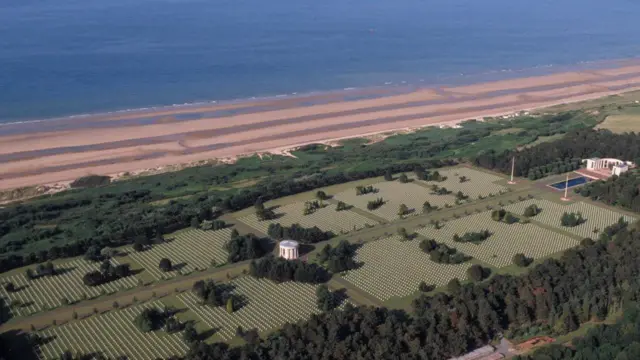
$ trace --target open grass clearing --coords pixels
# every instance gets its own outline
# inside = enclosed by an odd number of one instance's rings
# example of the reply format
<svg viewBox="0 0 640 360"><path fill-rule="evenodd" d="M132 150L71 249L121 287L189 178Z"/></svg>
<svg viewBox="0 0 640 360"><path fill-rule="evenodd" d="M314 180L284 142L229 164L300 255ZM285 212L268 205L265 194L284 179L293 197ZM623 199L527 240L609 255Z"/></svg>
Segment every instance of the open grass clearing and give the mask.
<svg viewBox="0 0 640 360"><path fill-rule="evenodd" d="M599 129L607 129L615 133L634 132L640 132L640 112L636 111L636 113L631 113L615 115L611 115L607 116L605 120L596 127Z"/></svg>
<svg viewBox="0 0 640 360"><path fill-rule="evenodd" d="M325 202L325 206L308 215L303 215L304 203L295 203L278 207L273 211L278 215L278 219L260 221L254 213L239 219L240 221L266 234L270 224L274 223L278 223L285 227L297 223L305 227L311 227L316 226L324 231L332 231L335 235L343 234L363 228L368 225L372 226L378 223L377 222L357 213L348 210L336 211L336 205Z"/></svg>
<svg viewBox="0 0 640 360"><path fill-rule="evenodd" d="M228 254L224 247L231 237L231 228L214 231L210 230L206 231L195 229L182 230L173 234L164 236L167 242L154 245L151 248L138 253L132 248L126 248L130 258L137 263L156 279L165 279L173 277L179 274L187 274L197 270L203 270L209 268L214 260L217 265L226 264ZM159 263L162 258L169 258L175 270L166 272L159 270Z"/></svg>
<svg viewBox="0 0 640 360"><path fill-rule="evenodd" d="M355 260L363 265L357 269L349 271L343 276L345 280L380 300L385 301L393 297L403 297L413 294L418 288L419 284L423 281L431 285L442 286L455 277L463 281L466 277L466 271L471 264L467 263L453 265L436 263L431 261L428 255L419 249L419 240L401 241L399 236L392 236L387 238L366 243L357 250Z"/></svg>
<svg viewBox="0 0 640 360"><path fill-rule="evenodd" d="M57 275L39 277L28 281L25 274L16 274L0 277L1 288L0 293L7 303L16 302L20 305L12 307L12 314L20 316L25 316L41 311L65 305L65 302L70 303L97 297L101 295L114 293L119 290L128 289L137 286L138 281L133 275L100 285L91 287L84 285L82 278L86 273L100 269L100 263L77 259L73 261L61 264L56 266ZM12 282L18 291L9 292L3 287L6 282ZM118 261L114 259L111 264L118 265Z"/></svg>
<svg viewBox="0 0 640 360"><path fill-rule="evenodd" d="M446 244L459 250L468 255L499 268L511 265L514 254L521 253L530 258L539 259L549 255L578 245L579 241L563 234L542 228L531 223L527 224L508 224L492 220L490 211L480 213L445 222L443 228L437 229L431 226L416 230L420 235ZM452 237L456 234L461 236L468 232L477 232L488 229L492 234L489 238L478 244L454 242Z"/></svg>
<svg viewBox="0 0 640 360"><path fill-rule="evenodd" d="M534 204L543 210L530 220L551 226L576 235L583 238L597 238L599 234L604 228L617 222L621 216L630 223L636 219L627 215L582 202L577 202L570 204L560 204L546 200L532 199L507 206L504 208L516 214L522 214L527 206ZM584 223L574 227L565 227L561 225L561 218L564 212L572 213L576 213L580 212L586 220Z"/></svg>
<svg viewBox="0 0 640 360"><path fill-rule="evenodd" d="M182 341L181 333L169 334L162 331L143 333L134 326L133 319L146 308L156 308L161 310L165 307L161 302L157 302L122 309L55 327L50 327L37 333L44 339L44 344L36 348L36 355L41 359L59 359L63 352L70 351L75 354L101 354L111 359L116 359L123 356L129 359L136 359L145 360L159 358L168 358L174 356L183 356L188 350L187 344Z"/></svg>

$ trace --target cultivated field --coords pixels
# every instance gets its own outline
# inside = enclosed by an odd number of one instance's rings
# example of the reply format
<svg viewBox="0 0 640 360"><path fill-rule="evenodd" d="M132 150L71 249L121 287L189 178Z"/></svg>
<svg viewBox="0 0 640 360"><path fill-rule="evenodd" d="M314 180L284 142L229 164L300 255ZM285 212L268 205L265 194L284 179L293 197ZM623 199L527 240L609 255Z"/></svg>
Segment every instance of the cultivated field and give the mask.
<svg viewBox="0 0 640 360"><path fill-rule="evenodd" d="M491 194L498 194L507 191L506 187L494 183L505 179L501 177L480 171L468 168L461 167L450 169L438 170L438 172L448 178L444 181L440 182L428 181L423 181L415 180L419 182L430 185L436 185L446 188L454 193L461 191L472 199L476 199L481 195L485 197ZM459 177L465 176L467 180L461 183Z"/></svg>
<svg viewBox="0 0 640 360"><path fill-rule="evenodd" d="M278 207L273 211L280 216L273 220L259 221L254 213L239 219L239 220L256 229L266 234L268 228L271 223L279 223L283 226L288 226L297 223L305 227L311 227L316 226L324 231L331 231L337 234L345 233L365 227L365 224L374 225L375 221L354 212L346 210L342 211L336 211L336 205L324 202L326 206L308 215L303 215L304 206L304 202L300 202Z"/></svg>
<svg viewBox="0 0 640 360"><path fill-rule="evenodd" d="M185 274L189 273L195 270L203 270L209 268L213 259L219 265L227 262L227 252L224 248L225 244L229 241L232 230L229 228L213 231L207 231L191 229L181 231L171 236L165 236L165 238L173 239L165 243L155 245L150 249L141 252L137 252L131 248L127 249L130 257L139 264L156 279L164 279L174 277L180 273ZM176 269L175 271L164 272L159 269L159 261L163 258L168 258Z"/></svg>
<svg viewBox="0 0 640 360"><path fill-rule="evenodd" d="M469 263L453 265L436 263L431 261L428 255L419 249L419 240L403 241L397 235L387 238L367 243L357 250L355 261L363 263L361 267L355 270L348 271L344 278L348 281L384 302L392 297L404 297L416 292L421 281L438 286L445 285L450 279L457 278L463 281L466 277L466 270L470 267Z"/></svg>
<svg viewBox="0 0 640 360"><path fill-rule="evenodd" d="M277 328L288 322L293 323L307 318L312 314L321 312L317 307L315 291L317 286L308 284L289 282L277 284L269 280L255 278L247 276L232 281L230 284L235 287L232 293L245 297L246 302L243 307L230 314L226 311L225 307L212 307L201 305L197 296L190 292L181 294L177 297L208 326L218 330L216 334L224 340L229 340L235 336L236 329L240 326L246 330L256 328L261 332Z"/></svg>
<svg viewBox="0 0 640 360"><path fill-rule="evenodd" d="M529 257L537 259L569 248L578 245L578 241L572 238L553 231L542 228L531 223L527 224L508 224L492 220L490 211L477 214L446 222L442 228L427 227L416 230L420 235L446 244L459 250L468 255L497 267L502 267L512 264L513 254L522 253ZM478 232L485 229L493 233L490 237L479 244L467 243L461 243L453 241L454 234L462 235L468 232Z"/></svg>
<svg viewBox="0 0 640 360"><path fill-rule="evenodd" d="M594 230L602 231L605 227L616 223L622 215L627 222L633 222L635 218L593 205L581 202L577 202L569 205L559 204L545 200L537 200L533 199L511 205L505 207L505 209L517 214L522 214L528 205L535 204L542 209L541 213L531 219L532 220L564 230L584 238L597 238L598 234ZM565 227L561 226L561 217L564 212L581 212L586 221L585 223L574 227Z"/></svg>
<svg viewBox="0 0 640 360"><path fill-rule="evenodd" d="M355 188L335 194L334 199L339 200L363 210L374 214L390 221L395 220L399 218L398 211L401 204L405 204L409 209L413 211L410 215L416 215L422 213L423 203L428 200L432 206L444 207L446 204L455 205L455 197L452 195L432 195L430 190L422 186L412 183L401 183L397 181L387 181L373 184L373 187L379 190L379 192L362 195L356 195ZM381 197L386 203L377 209L371 211L367 209L367 203Z"/></svg>
<svg viewBox="0 0 640 360"><path fill-rule="evenodd" d="M598 125L597 128L607 129L615 133L634 132L640 132L640 112L634 111L635 113L615 115L611 115L606 117L605 121Z"/></svg>
<svg viewBox="0 0 640 360"><path fill-rule="evenodd" d="M96 316L37 332L44 340L44 344L36 347L36 355L41 359L60 359L60 355L66 351L70 351L74 354L101 354L110 359L118 359L123 356L129 359L137 359L144 360L184 355L189 348L182 340L181 333L169 334L162 331L143 333L134 326L133 319L145 308L164 308L163 304L159 302L113 311L103 315Z"/></svg>
<svg viewBox="0 0 640 360"><path fill-rule="evenodd" d="M135 277L131 276L113 281L99 286L91 287L84 285L82 278L88 272L99 270L101 264L82 260L77 260L55 267L59 274L51 276L44 276L28 281L26 275L22 274L7 276L0 278L0 283L12 282L18 290L9 294L2 285L1 293L3 298L8 299L7 303L16 302L20 304L13 307L12 312L16 315L28 315L43 310L61 306L65 300L71 303L105 294L113 293L119 290L133 288L138 282ZM119 263L115 260L111 260L115 266Z"/></svg>

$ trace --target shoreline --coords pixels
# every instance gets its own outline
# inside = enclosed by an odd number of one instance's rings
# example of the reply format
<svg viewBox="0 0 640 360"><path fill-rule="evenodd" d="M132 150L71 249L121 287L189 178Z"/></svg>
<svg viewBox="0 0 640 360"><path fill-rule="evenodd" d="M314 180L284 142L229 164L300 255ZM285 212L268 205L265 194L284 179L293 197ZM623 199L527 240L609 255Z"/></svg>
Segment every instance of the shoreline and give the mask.
<svg viewBox="0 0 640 360"><path fill-rule="evenodd" d="M29 131L19 134L0 135L0 189L4 190L42 185L57 188L79 177L91 174L102 174L120 177L126 172L151 172L171 168L175 170L204 163L229 162L236 158L253 154L286 154L292 149L311 143L331 143L344 139L415 130L430 126L453 125L466 120L505 115L567 103L583 101L640 89L640 65L568 72L466 85L396 91L352 89L351 94L364 93L349 99L344 92L312 96L305 94L292 98L265 100L229 105L220 113L206 112L204 117L167 120L167 114L158 115L165 120L137 123L135 118L126 126L118 126L118 120L102 120L102 128L70 127L66 129L46 131L45 126L36 126L42 131Z"/></svg>
<svg viewBox="0 0 640 360"><path fill-rule="evenodd" d="M567 72L596 70L636 65L640 64L640 56L636 57L587 61L570 64L556 64L540 65L525 68L489 70L483 72L454 75L435 76L436 81L430 81L426 82L422 79L407 81L386 82L382 84L358 87L349 87L341 89L305 90L286 94L264 94L239 98L202 100L177 104L159 104L130 108L91 111L65 115L34 118L0 120L0 137L4 127L61 121L96 120L112 117L153 115L166 112L181 113L185 110L197 110L201 108L239 106L249 103L279 100L294 100L299 98L338 95L349 92L372 91L382 91L403 88L411 88L415 90L443 87L470 85L514 79L549 75Z"/></svg>

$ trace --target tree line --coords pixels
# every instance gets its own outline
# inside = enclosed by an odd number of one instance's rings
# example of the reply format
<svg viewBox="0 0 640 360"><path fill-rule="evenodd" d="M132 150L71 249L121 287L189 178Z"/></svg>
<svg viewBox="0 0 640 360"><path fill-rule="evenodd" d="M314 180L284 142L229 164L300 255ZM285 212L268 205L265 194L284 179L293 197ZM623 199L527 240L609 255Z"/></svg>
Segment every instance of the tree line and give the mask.
<svg viewBox="0 0 640 360"><path fill-rule="evenodd" d="M258 278L265 278L278 283L289 281L293 281L305 283L312 283L316 284L326 282L331 276L323 267L316 264L308 263L298 260L288 260L278 257L271 256L252 261L250 265L249 275Z"/></svg>
<svg viewBox="0 0 640 360"><path fill-rule="evenodd" d="M507 174L511 174L511 166L512 158L515 157L515 176L537 179L553 173L557 174L577 169L582 159L594 157L609 157L636 162L640 161L640 134L634 133L615 134L607 130L581 129L567 133L563 138L555 141L541 143L535 146L519 150L509 150L500 152L493 150L489 150L475 157L473 161L475 165L494 170Z"/></svg>
<svg viewBox="0 0 640 360"><path fill-rule="evenodd" d="M559 335L575 330L580 324L594 320L602 320L608 315L637 300L640 295L640 264L636 260L640 254L640 225L620 230L612 240L601 240L566 251L560 259L548 259L521 276L497 275L484 282L460 285L449 293L439 293L432 296L422 295L413 302L415 316L410 316L403 311L381 308L345 306L343 311L334 311L312 316L309 320L295 324L288 324L265 339L240 347L230 347L225 344L198 344L192 347L186 359L231 359L259 357L263 359L292 358L361 359L417 358L446 359L457 356L484 345L501 333L537 327L545 328L546 334Z"/></svg>
<svg viewBox="0 0 640 360"><path fill-rule="evenodd" d="M283 226L278 223L273 223L268 226L267 234L272 238L279 240L285 239L298 241L305 244L311 244L328 240L335 236L331 231L324 231L316 226L310 228L306 228L296 223L289 226Z"/></svg>

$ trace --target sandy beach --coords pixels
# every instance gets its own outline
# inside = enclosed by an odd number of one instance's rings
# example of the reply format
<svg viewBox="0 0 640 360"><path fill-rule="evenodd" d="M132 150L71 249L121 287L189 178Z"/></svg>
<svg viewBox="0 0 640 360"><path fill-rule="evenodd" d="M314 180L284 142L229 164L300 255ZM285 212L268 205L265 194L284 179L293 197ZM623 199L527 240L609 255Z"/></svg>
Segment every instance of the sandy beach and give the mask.
<svg viewBox="0 0 640 360"><path fill-rule="evenodd" d="M461 86L417 89L401 88L376 88L283 98L261 99L228 104L207 104L173 108L150 109L136 112L105 114L34 123L0 125L0 190L67 181L89 174L114 174L215 158L227 158L259 152L280 151L303 144L425 126L452 124L469 119L501 115L564 103L581 101L640 89L640 65L608 69L579 71Z"/></svg>

